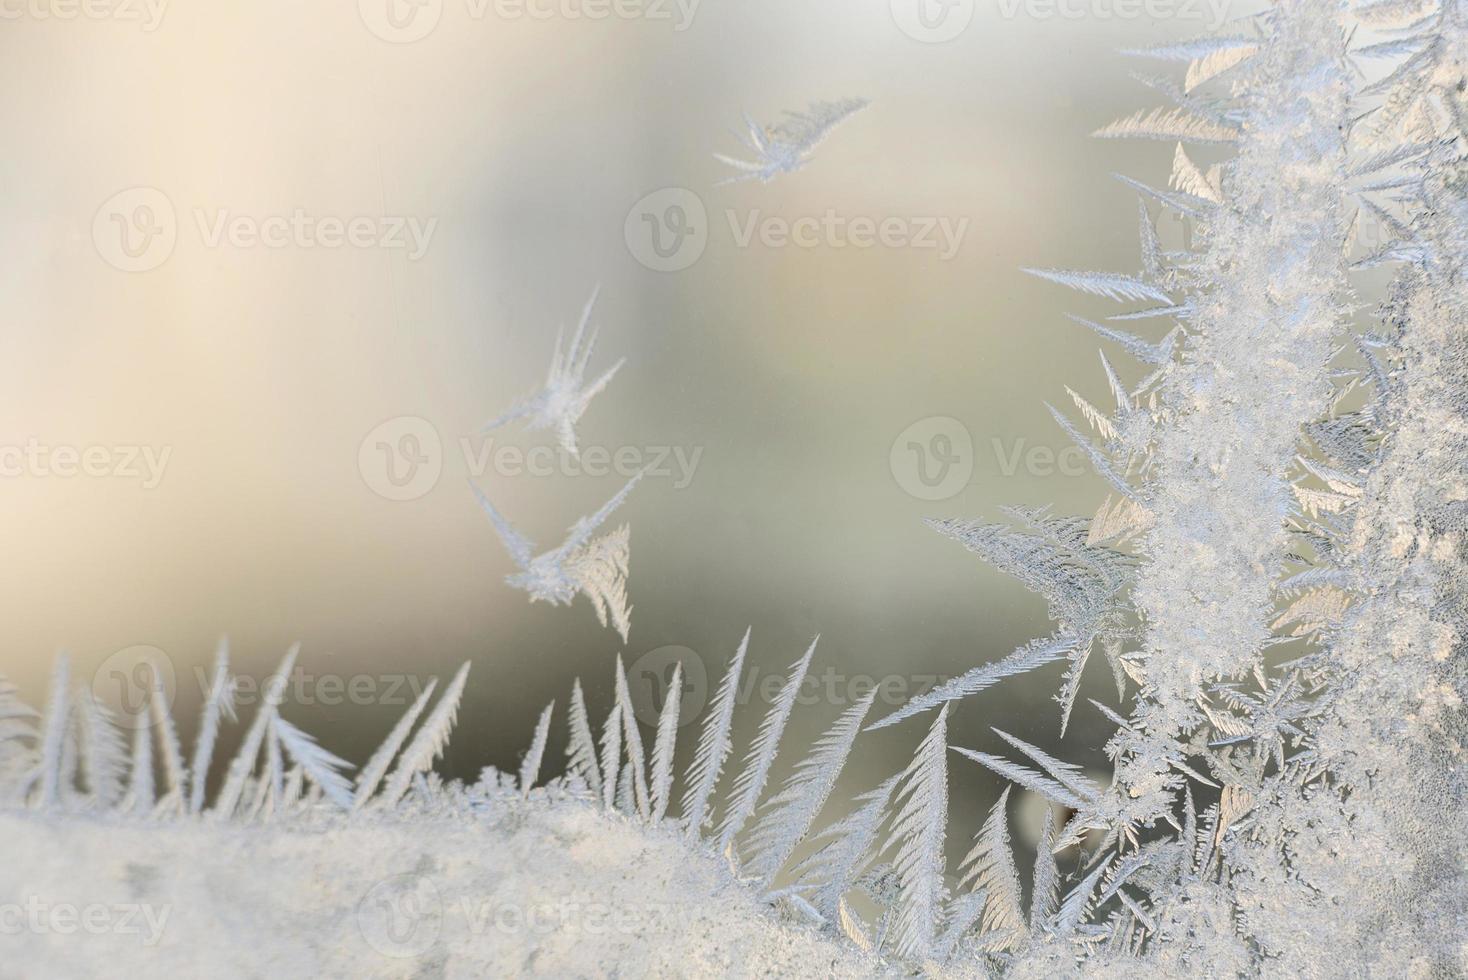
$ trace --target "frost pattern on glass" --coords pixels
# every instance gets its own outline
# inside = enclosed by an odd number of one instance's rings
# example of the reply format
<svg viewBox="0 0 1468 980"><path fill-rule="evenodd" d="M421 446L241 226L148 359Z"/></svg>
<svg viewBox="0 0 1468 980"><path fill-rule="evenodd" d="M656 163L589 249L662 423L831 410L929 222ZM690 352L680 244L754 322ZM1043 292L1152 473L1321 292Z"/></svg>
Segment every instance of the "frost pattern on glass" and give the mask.
<svg viewBox="0 0 1468 980"><path fill-rule="evenodd" d="M510 410L486 423L482 431L489 431L522 419L529 430L554 429L560 448L573 456L580 454L575 427L586 411L592 399L606 387L625 362L625 357L588 384L585 379L590 358L594 350L599 328L588 329L599 290L599 286L585 304L569 347L564 347L564 328L558 330L552 359L545 383L539 391L518 401Z"/></svg>
<svg viewBox="0 0 1468 980"><path fill-rule="evenodd" d="M1463 696L1468 689L1464 550L1468 519L1468 3L1377 0L1352 9L1328 0L1285 0L1220 37L1142 49L1141 58L1184 66L1184 79L1145 78L1176 106L1141 109L1100 135L1165 140L1172 167L1167 189L1122 179L1140 195L1141 264L1135 272L1029 269L1043 279L1127 306L1105 321L1077 321L1150 372L1130 387L1100 358L1114 406L1105 410L1069 392L1083 425L1052 408L1060 428L1084 448L1111 491L1089 519L1011 507L1007 523L937 520L931 526L1046 598L1055 632L974 669L869 726L881 729L933 711L912 763L876 787L829 806L876 692L844 711L774 790L766 787L815 644L795 663L750 744L738 753L733 724L750 634L736 648L705 716L675 815L677 697L662 706L649 761L618 658L609 713L594 727L579 679L571 688L565 774L541 779L555 704L541 712L516 777L487 768L476 783L442 779L434 770L454 726L469 667L421 693L357 776L302 728L280 694L298 653L287 653L212 794L207 771L221 727L234 721L227 648L221 648L189 759L155 677L147 723L127 738L58 656L42 711L31 709L0 679L0 797L7 809L169 829L202 820L319 829L372 818L405 831L430 818L470 825L499 813L549 821L548 803L578 805L612 831L634 826L648 842L722 864L778 917L849 945L872 974L1041 977L1461 976L1468 972L1468 783ZM982 745L949 746L948 721L992 686L1061 658L1067 661L1055 724L1092 710L1114 727L1100 775L1001 729ZM533 547L479 494L531 597L564 604L582 590L625 636L626 531L591 540L636 479L553 550L532 558ZM949 789L979 766L1044 799L1037 855L1019 855L1007 788L979 828L949 828ZM846 111L826 109L750 135L762 162L744 165L752 176L791 170ZM1121 703L1078 702L1079 679L1096 649L1106 659ZM1355 273L1385 267L1394 278L1381 310L1361 310ZM1151 209L1176 212L1192 230L1186 249L1162 247ZM1228 146L1227 161L1204 168L1187 144ZM943 845L960 838L974 843L954 869ZM1366 220L1385 232L1381 242L1361 240ZM568 363L585 362L579 328Z"/></svg>
<svg viewBox="0 0 1468 980"><path fill-rule="evenodd" d="M723 184L757 179L765 184L780 175L796 172L806 164L814 150L836 126L869 104L865 99L847 99L833 102L815 102L803 112L787 111L785 118L775 124L763 126L745 116L746 132L735 136L755 159L744 160L716 153L716 159L740 171L717 182Z"/></svg>
<svg viewBox="0 0 1468 980"><path fill-rule="evenodd" d="M626 642L630 629L630 611L626 591L630 562L630 529L626 524L594 540L591 536L626 499L643 475L640 471L594 514L576 520L562 543L557 547L534 556L534 545L509 522L476 484L469 485L515 565L522 570L506 577L506 583L529 594L531 601L545 601L555 605L570 605L578 592L588 596L602 626L610 624Z"/></svg>

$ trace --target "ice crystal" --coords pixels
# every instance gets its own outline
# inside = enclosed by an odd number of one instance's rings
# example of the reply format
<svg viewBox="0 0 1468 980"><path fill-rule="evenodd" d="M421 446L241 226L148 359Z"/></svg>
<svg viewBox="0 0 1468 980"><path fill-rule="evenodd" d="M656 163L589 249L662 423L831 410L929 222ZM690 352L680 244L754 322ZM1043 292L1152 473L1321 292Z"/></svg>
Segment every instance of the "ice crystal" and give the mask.
<svg viewBox="0 0 1468 980"><path fill-rule="evenodd" d="M556 548L534 556L534 545L503 516L479 487L471 483L471 488L513 561L522 570L507 576L506 583L529 593L531 601L546 601L554 605L569 605L578 592L585 594L592 603L600 623L605 627L609 622L625 641L630 630L630 607L627 602L626 587L630 554L630 529L625 525L602 537L593 539L592 535L626 499L643 475L640 471L615 495L594 514L579 519L571 527L564 541Z"/></svg>
<svg viewBox="0 0 1468 980"><path fill-rule="evenodd" d="M486 423L482 429L489 431L522 418L530 430L554 428L560 448L574 456L579 453L575 426L587 409L591 400L605 388L625 362L625 357L588 384L585 379L590 358L594 350L598 328L587 330L598 293L598 287L585 305L569 346L564 348L564 328L558 331L550 367L543 387L537 392L519 401L512 409Z"/></svg>
<svg viewBox="0 0 1468 980"><path fill-rule="evenodd" d="M849 99L833 102L816 102L803 112L787 112L784 120L769 126L761 126L745 116L746 134L735 134L754 157L753 161L742 160L716 153L715 158L741 172L723 179L718 183L727 183L757 179L765 183L782 174L791 173L803 167L818 144L824 140L835 127L868 104L865 99Z"/></svg>

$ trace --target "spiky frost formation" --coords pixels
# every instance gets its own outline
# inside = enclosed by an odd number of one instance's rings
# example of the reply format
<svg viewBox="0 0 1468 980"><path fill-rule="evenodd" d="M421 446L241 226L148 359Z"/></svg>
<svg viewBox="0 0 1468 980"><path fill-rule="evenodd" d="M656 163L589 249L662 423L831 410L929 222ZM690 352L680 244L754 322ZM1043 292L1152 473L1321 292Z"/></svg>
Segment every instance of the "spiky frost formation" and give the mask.
<svg viewBox="0 0 1468 980"><path fill-rule="evenodd" d="M564 330L558 331L552 361L543 387L532 395L520 400L511 410L485 424L482 431L490 431L513 421L524 420L527 428L533 430L553 428L561 449L573 456L580 455L575 427L586 411L592 399L606 387L625 362L625 357L588 384L585 377L590 358L594 350L599 328L587 330L600 289L598 285L585 305L569 347L564 349Z"/></svg>
<svg viewBox="0 0 1468 980"><path fill-rule="evenodd" d="M898 785L895 802L897 810L891 830L897 846L893 862L899 888L894 925L894 954L902 958L926 958L932 955L942 911L949 895L944 880L944 848L948 801L947 772L947 704L938 713L932 726Z"/></svg>
<svg viewBox="0 0 1468 980"><path fill-rule="evenodd" d="M566 574L579 590L591 601L600 625L611 625L626 643L630 632L630 606L626 591L630 565L630 527L624 524L608 534L595 539L567 556L565 563Z"/></svg>
<svg viewBox="0 0 1468 980"><path fill-rule="evenodd" d="M1451 801L1465 798L1462 539L1465 480L1463 302L1463 5L1375 4L1372 18L1399 17L1414 37L1393 43L1403 65L1363 89L1345 53L1350 17L1337 3L1283 2L1257 20L1259 36L1173 45L1141 53L1166 60L1191 59L1184 88L1161 84L1183 111L1141 113L1103 130L1102 136L1221 142L1231 129L1236 156L1206 171L1176 144L1170 191L1128 183L1193 224L1191 249L1164 251L1144 208L1142 276L1031 270L1059 284L1119 301L1164 303L1111 319L1176 319L1181 325L1155 344L1114 328L1080 322L1158 370L1128 391L1102 357L1117 406L1114 419L1071 392L1105 452L1082 445L1114 491L1083 535L1086 546L1136 545L1141 561L1127 598L1142 620L1139 638L1119 628L1107 657L1139 691L1129 717L1096 705L1119 729L1107 748L1116 768L1104 791L1058 760L1000 732L1043 771L986 752L960 752L1075 812L1057 846L1084 846L1091 865L1042 932L1006 954L1006 965L1028 977L1082 956L1089 973L1114 968L1249 975L1265 964L1291 975L1462 973L1466 837ZM1046 596L1063 637L1088 591L1071 574L1085 563L1008 545L1004 528L944 522L941 528ZM1361 342L1364 370L1341 366L1337 355L1352 311L1350 269L1404 261L1415 265L1398 285L1388 334ZM971 693L1031 664L1008 657L905 707L892 720ZM1401 128L1349 125L1380 94L1400 114ZM1354 263L1361 213L1375 218L1391 237ZM1086 947L1058 956L1052 940L1072 933ZM1230 83L1229 100L1202 94L1209 78ZM1195 815L1188 779L1214 802ZM1061 703L1072 703L1082 658L1067 677ZM1056 417L1078 443L1078 428Z"/></svg>
<svg viewBox="0 0 1468 980"><path fill-rule="evenodd" d="M431 770L434 761L445 749L456 718L458 708L467 679L470 664L466 662L456 673L436 705L403 751L396 767L388 777L383 792L384 801L390 804L401 799L416 776Z"/></svg>
<svg viewBox="0 0 1468 980"><path fill-rule="evenodd" d="M718 830L718 837L721 849L729 847L746 822L753 814L763 792L783 734L815 650L817 641L813 641L803 656L794 664L762 723L758 734L747 755L742 769L735 783L733 800Z"/></svg>
<svg viewBox="0 0 1468 980"><path fill-rule="evenodd" d="M437 678L433 678L395 725L383 742L369 759L358 775L353 803L353 807L360 807L377 791L390 765L407 738L413 726L432 697L437 685Z"/></svg>
<svg viewBox="0 0 1468 980"><path fill-rule="evenodd" d="M1379 350L1387 369L1370 414L1389 437L1362 482L1331 564L1353 605L1326 633L1326 654L1317 668L1330 685L1311 735L1315 750L1311 766L1325 775L1306 793L1293 792L1286 772L1266 782L1253 819L1253 832L1228 850L1243 916L1280 963L1306 965L1349 929L1366 972L1384 975L1452 975L1467 972L1468 838L1460 816L1468 791L1465 640L1468 635L1464 550L1468 543L1468 381L1468 283L1463 259L1468 246L1468 202L1463 195L1467 172L1460 142L1435 151L1437 170L1424 187L1426 209L1411 231L1424 260L1398 276L1386 315L1391 337ZM1285 902L1297 911L1287 918L1277 914ZM1298 875L1280 874L1285 858Z"/></svg>
<svg viewBox="0 0 1468 980"><path fill-rule="evenodd" d="M113 721L110 711L95 700L90 691L78 691L74 700L79 726L80 756L87 789L93 804L100 809L108 809L115 805L122 795L128 763L128 752L125 740Z"/></svg>
<svg viewBox="0 0 1468 980"><path fill-rule="evenodd" d="M755 179L765 184L779 175L794 172L805 165L813 151L835 127L868 104L865 99L847 99L833 102L815 102L803 112L788 111L784 119L772 125L762 126L745 116L746 133L736 135L755 159L750 162L715 153L715 158L740 172L717 182L723 184Z"/></svg>
<svg viewBox="0 0 1468 980"><path fill-rule="evenodd" d="M191 761L191 782L188 806L189 812L197 813L202 810L210 766L221 720L234 718L234 692L229 676L228 644L222 639L217 652L208 692L203 709L194 754Z"/></svg>
<svg viewBox="0 0 1468 980"><path fill-rule="evenodd" d="M26 783L39 782L38 803L42 808L56 805L63 791L62 776L62 761L67 733L69 670L69 657L64 653L57 656L53 669L49 697L42 721L37 769L27 777Z"/></svg>
<svg viewBox="0 0 1468 980"><path fill-rule="evenodd" d="M591 536L625 500L644 475L645 470L635 474L622 489L593 514L577 519L559 546L534 556L534 545L500 513L486 494L471 482L470 488L519 571L506 577L506 583L529 594L531 601L546 601L554 605L570 605L578 592L584 593L592 603L600 624L606 626L609 621L625 642L630 630L630 611L626 591L630 560L630 528L625 525L594 540Z"/></svg>
<svg viewBox="0 0 1468 980"><path fill-rule="evenodd" d="M747 630L721 683L701 732L695 757L687 773L687 787L683 802L683 815L689 837L698 837L709 820L709 804L726 759L732 748L730 731L737 698L739 680L751 635Z"/></svg>
<svg viewBox="0 0 1468 980"><path fill-rule="evenodd" d="M1196 265L1181 274L1180 291L1192 310L1185 356L1161 383L1161 415L1153 422L1152 481L1144 501L1152 521L1140 547L1147 559L1137 576L1133 599L1148 623L1143 649L1147 696L1134 716L1150 740L1167 739L1198 726L1196 700L1208 680L1245 675L1259 662L1269 634L1272 576L1291 544L1284 525L1289 497L1288 478L1302 425L1325 414L1330 406L1327 368L1346 323L1348 283L1342 247L1350 217L1344 197L1345 129L1349 114L1344 18L1335 2L1291 0L1276 7L1259 51L1241 68L1244 92L1237 156L1222 170L1225 204L1195 222L1202 243ZM1139 744L1122 777L1145 794L1167 766L1154 749Z"/></svg>
<svg viewBox="0 0 1468 980"><path fill-rule="evenodd" d="M540 767L547 741L554 705L554 701L541 712L531 744L522 762L519 775L519 783L522 796L526 797L539 778Z"/></svg>
<svg viewBox="0 0 1468 980"><path fill-rule="evenodd" d="M652 798L651 818L655 822L663 819L672 800L672 787L674 775L674 757L681 702L680 697L668 696L660 712L655 737L651 765L650 790ZM668 689L669 693L682 691L682 662L675 664Z"/></svg>
<svg viewBox="0 0 1468 980"><path fill-rule="evenodd" d="M763 804L763 812L748 838L748 868L770 884L814 826L818 814L828 801L876 694L874 690L845 711L812 747L778 791Z"/></svg>

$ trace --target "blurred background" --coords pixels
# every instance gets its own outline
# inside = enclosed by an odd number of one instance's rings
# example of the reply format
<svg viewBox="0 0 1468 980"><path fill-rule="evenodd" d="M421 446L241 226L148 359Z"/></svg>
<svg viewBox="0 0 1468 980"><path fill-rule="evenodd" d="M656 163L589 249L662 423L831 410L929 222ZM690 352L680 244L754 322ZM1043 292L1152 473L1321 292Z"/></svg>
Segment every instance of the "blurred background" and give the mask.
<svg viewBox="0 0 1468 980"><path fill-rule="evenodd" d="M543 704L558 699L550 753L559 766L567 693L579 675L597 725L611 703L614 657L628 663L641 713L673 658L700 664L684 705L702 707L747 626L753 630L735 752L742 755L776 678L820 634L810 695L791 723L776 778L868 683L888 684L872 720L916 690L1002 655L1049 630L1041 600L922 525L922 517L997 517L1007 502L1090 514L1105 494L1043 407L1067 402L1064 385L1106 403L1095 338L1062 316L1105 309L1017 271L1019 266L1137 270L1136 199L1111 172L1165 186L1172 152L1165 145L1092 142L1091 130L1159 99L1131 78L1120 50L1198 34L1214 26L1218 8L1182 0L1119 16L1110 0L1072 1L1067 17L1043 0L917 5L902 0L582 4L567 0L362 0L358 5L105 3L86 13L41 1L12 9L0 44L7 151L0 160L0 260L8 315L0 340L0 498L6 560L0 566L0 670L39 704L53 653L71 651L75 681L105 690L140 656L166 657L186 739L216 642L227 634L237 672L260 683L292 641L303 647L287 715L344 757L361 762L427 680L474 662L443 771L472 779L482 766L516 767ZM503 583L513 566L467 488L472 478L532 540L549 547L625 482L606 457L655 467L613 521L631 523L631 642L600 626L584 596L568 608L535 603ZM559 459L533 472L515 452L554 446L553 433L478 429L543 380L555 337L600 282L593 374L628 358L579 425L584 467ZM1058 740L1058 664L956 706L951 742L996 752L995 725L1104 773L1105 721L1083 701ZM858 97L871 104L835 130L804 169L774 182L719 185L744 112L764 124L818 101ZM832 808L904 766L929 717L862 737ZM893 239L860 248L848 233L781 244L779 223L826 216L892 223ZM954 819L974 828L1000 788L998 779L955 757ZM1082 695L1116 701L1108 669L1098 657Z"/></svg>

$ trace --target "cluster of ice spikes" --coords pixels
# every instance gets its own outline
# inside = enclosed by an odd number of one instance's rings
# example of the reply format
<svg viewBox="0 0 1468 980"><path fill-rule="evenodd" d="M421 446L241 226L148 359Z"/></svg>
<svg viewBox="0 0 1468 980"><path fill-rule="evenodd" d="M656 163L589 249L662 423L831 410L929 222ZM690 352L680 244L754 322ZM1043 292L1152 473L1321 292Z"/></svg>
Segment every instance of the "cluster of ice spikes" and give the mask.
<svg viewBox="0 0 1468 980"><path fill-rule="evenodd" d="M531 601L545 601L555 605L570 605L578 592L588 596L602 626L612 625L626 643L630 630L630 611L626 591L630 560L630 528L626 524L593 541L592 534L628 496L643 474L638 473L594 515L576 520L561 545L536 555L533 544L502 516L481 488L470 483L475 495L519 571L507 576L506 583L529 594ZM625 361L620 360L588 386L584 375L595 344L596 330L586 333L599 289L587 301L568 349L563 350L563 332L559 332L545 387L484 426L485 432L522 418L530 429L554 428L562 450L574 456L578 454L575 427L594 396L606 386Z"/></svg>

